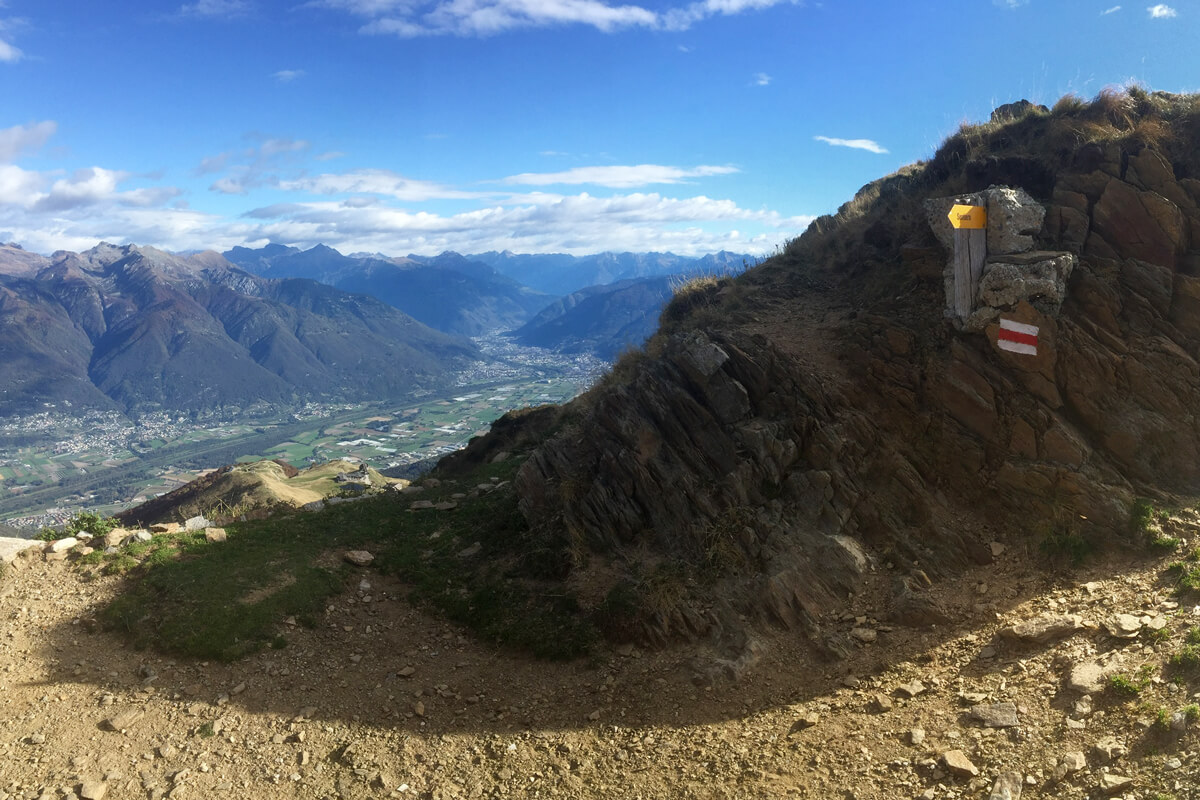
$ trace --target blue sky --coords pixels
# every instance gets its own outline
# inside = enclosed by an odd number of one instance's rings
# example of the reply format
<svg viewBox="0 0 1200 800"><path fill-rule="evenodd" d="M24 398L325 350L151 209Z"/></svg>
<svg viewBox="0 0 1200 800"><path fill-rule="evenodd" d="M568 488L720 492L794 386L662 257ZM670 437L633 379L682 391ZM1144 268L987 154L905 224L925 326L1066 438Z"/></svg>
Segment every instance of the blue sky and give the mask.
<svg viewBox="0 0 1200 800"><path fill-rule="evenodd" d="M1083 0L849 1L724 0L176 0L99 3L92 0L0 0L0 238L39 252L87 248L101 240L147 244L174 250L323 242L344 251L435 254L444 250L590 253L609 250L768 252L800 233L814 216L833 211L863 184L930 155L961 122L985 120L993 106L1023 98L1050 105L1068 91L1090 98L1103 88L1133 81L1164 92L1200 91L1200 8L1195 3L1131 4Z"/></svg>

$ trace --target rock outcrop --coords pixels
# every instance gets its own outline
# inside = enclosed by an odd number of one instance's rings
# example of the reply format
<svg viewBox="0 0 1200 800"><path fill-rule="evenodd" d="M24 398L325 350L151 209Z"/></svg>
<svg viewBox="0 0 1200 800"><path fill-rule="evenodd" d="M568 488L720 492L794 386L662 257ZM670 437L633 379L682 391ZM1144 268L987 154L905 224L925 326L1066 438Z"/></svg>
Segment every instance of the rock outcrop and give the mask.
<svg viewBox="0 0 1200 800"><path fill-rule="evenodd" d="M720 288L686 314L667 308L664 327L641 356L624 361L610 378L564 410L555 432L534 450L516 479L521 511L533 527L558 532L586 576L590 557L616 567L585 581L598 613L609 613L622 590L642 598L637 624L621 632L651 639L729 631L757 620L801 627L831 653L839 646L821 635L821 619L890 564L900 575L940 576L971 559L986 560L989 531L1050 541L1125 535L1134 496L1196 491L1200 483L1200 249L1200 172L1192 161L1197 127L1171 122L1191 112L1192 98L1130 95L1124 117L1102 103L1004 115L984 131L952 138L931 161L868 186L834 218L821 218L780 257ZM975 313L961 326L943 319L946 239L928 225L926 200L981 195L996 212ZM1001 318L1036 341L1023 353L1004 348ZM919 592L919 580L897 581L905 593Z"/></svg>

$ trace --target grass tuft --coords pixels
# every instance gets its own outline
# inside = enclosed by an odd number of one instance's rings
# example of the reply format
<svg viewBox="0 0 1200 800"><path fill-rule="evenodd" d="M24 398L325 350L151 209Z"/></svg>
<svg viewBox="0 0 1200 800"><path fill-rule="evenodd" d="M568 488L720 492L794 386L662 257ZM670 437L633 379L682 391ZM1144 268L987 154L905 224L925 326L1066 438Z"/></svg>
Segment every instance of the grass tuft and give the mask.
<svg viewBox="0 0 1200 800"><path fill-rule="evenodd" d="M319 625L329 601L344 590L353 572L340 558L345 550L368 549L377 556L372 567L399 577L412 588L410 598L491 641L550 659L568 659L587 654L596 639L596 627L581 613L573 596L562 590L560 581L571 568L568 539L554 531L531 531L517 511L515 494L508 487L459 499L455 510L409 512L410 498L392 494L339 505L317 513L295 513L230 525L228 541L209 544L201 533L154 537L150 542L131 544L107 560L103 569L110 574L129 573L129 584L99 616L108 627L125 633L134 645L195 657L229 661L266 647L283 648L288 642L277 630L288 615L309 628ZM511 480L521 459L482 466L460 481L467 487ZM457 482L447 480L420 496L438 503L463 489Z"/></svg>

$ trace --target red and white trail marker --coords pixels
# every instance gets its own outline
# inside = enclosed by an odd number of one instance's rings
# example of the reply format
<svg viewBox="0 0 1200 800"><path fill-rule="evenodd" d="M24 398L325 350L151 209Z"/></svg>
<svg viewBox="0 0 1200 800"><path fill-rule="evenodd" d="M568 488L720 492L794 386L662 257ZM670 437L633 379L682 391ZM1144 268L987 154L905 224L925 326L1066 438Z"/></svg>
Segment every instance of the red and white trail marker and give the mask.
<svg viewBox="0 0 1200 800"><path fill-rule="evenodd" d="M1000 319L1000 327L997 337L997 344L1000 348L1011 352L1028 355L1037 355L1038 335L1039 327L1004 319Z"/></svg>

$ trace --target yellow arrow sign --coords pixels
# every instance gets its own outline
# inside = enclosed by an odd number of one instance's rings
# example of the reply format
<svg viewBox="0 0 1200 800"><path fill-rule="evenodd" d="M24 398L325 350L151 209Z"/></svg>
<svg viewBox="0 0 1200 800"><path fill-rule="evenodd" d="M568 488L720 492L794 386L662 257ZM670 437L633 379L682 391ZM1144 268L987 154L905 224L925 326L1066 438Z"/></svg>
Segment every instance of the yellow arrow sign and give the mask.
<svg viewBox="0 0 1200 800"><path fill-rule="evenodd" d="M948 217L953 227L957 229L983 229L987 227L987 212L985 207L980 206L956 205L949 210Z"/></svg>

